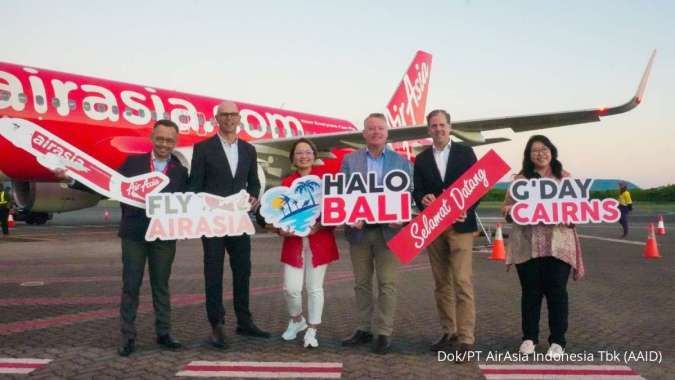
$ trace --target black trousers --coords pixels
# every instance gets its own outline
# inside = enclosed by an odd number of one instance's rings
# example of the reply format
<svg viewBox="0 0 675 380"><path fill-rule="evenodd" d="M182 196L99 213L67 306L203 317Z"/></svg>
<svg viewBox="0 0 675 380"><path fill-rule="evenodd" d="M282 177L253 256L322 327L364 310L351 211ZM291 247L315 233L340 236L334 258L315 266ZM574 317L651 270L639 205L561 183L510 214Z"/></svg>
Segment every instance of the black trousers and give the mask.
<svg viewBox="0 0 675 380"><path fill-rule="evenodd" d="M5 207L0 207L0 222L2 230L2 234L6 236L9 232L8 225L9 209Z"/></svg>
<svg viewBox="0 0 675 380"><path fill-rule="evenodd" d="M238 325L248 325L251 321L251 313L249 309L249 295L251 268L251 246L250 235L230 236L214 238L202 238L204 253L204 270L206 305L208 320L212 326L224 323L225 312L223 302L223 276L225 251L227 251L232 275L233 303Z"/></svg>
<svg viewBox="0 0 675 380"><path fill-rule="evenodd" d="M548 340L549 344L556 343L564 348L566 344L565 336L568 326L568 295L566 287L571 269L570 265L553 257L544 257L531 259L516 266L522 289L521 307L523 340L531 340L536 344L538 343L540 315L542 298L546 297L548 312L550 336Z"/></svg>
<svg viewBox="0 0 675 380"><path fill-rule="evenodd" d="M150 281L155 319L155 331L158 336L169 334L171 329L171 309L169 285L169 280L176 249L176 241L157 241L151 242L122 239L123 285L120 308L120 325L121 333L124 339L134 339L137 333L135 323L139 301L140 288L142 284L146 261L148 262Z"/></svg>
<svg viewBox="0 0 675 380"><path fill-rule="evenodd" d="M623 230L623 234L624 236L628 234L629 230L628 221L628 215L630 211L629 207L624 205L619 205L620 214L620 218L619 222L621 225Z"/></svg>

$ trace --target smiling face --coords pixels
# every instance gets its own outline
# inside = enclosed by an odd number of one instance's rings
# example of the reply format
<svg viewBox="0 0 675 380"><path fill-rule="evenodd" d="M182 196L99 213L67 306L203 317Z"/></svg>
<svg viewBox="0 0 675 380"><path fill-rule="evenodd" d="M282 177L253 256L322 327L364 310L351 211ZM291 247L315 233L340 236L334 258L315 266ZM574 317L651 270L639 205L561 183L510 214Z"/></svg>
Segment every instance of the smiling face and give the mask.
<svg viewBox="0 0 675 380"><path fill-rule="evenodd" d="M452 129L450 123L444 114L440 113L429 118L428 127L429 134L432 139L435 146L439 148L446 146L450 140L450 134Z"/></svg>
<svg viewBox="0 0 675 380"><path fill-rule="evenodd" d="M365 141L369 148L380 149L384 148L386 144L388 136L388 129L387 124L385 120L379 117L370 117L364 122L363 136Z"/></svg>
<svg viewBox="0 0 675 380"><path fill-rule="evenodd" d="M549 167L551 162L551 151L546 145L539 141L535 141L532 145L530 149L530 159L533 164L537 170L545 169Z"/></svg>
<svg viewBox="0 0 675 380"><path fill-rule="evenodd" d="M315 160L315 155L313 150L311 146L304 142L299 142L295 147L293 153L293 157L292 162L299 170L311 168Z"/></svg>
<svg viewBox="0 0 675 380"><path fill-rule="evenodd" d="M238 106L234 103L229 101L225 101L218 106L215 118L219 126L220 132L221 134L226 135L236 133L237 126L240 124L241 115L240 117Z"/></svg>
<svg viewBox="0 0 675 380"><path fill-rule="evenodd" d="M157 125L153 130L151 136L151 140L153 144L153 150L155 157L161 160L167 159L172 152L177 142L178 134L176 130L172 127L161 125Z"/></svg>

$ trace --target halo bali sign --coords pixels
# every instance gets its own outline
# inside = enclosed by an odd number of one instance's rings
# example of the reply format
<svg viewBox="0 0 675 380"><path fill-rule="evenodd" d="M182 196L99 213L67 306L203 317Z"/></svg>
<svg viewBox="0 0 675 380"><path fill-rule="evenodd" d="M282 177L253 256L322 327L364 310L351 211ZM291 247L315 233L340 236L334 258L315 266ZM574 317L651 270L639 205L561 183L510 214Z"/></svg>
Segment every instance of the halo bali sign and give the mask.
<svg viewBox="0 0 675 380"><path fill-rule="evenodd" d="M227 197L222 197L207 193L162 193L147 195L146 200L146 216L151 219L145 238L147 241L162 240L191 239L202 237L238 236L244 234L254 235L255 229L247 212L250 211L249 194L243 190Z"/></svg>
<svg viewBox="0 0 675 380"><path fill-rule="evenodd" d="M308 236L321 211L320 205L322 197L321 190L321 181L319 177L314 175L310 175L297 178L292 183L290 188L286 186L280 186L274 187L266 191L261 199L261 205L260 212L267 222L278 228L282 229L298 236Z"/></svg>
<svg viewBox="0 0 675 380"><path fill-rule="evenodd" d="M598 199L589 199L593 179L566 178L556 180L548 178L529 179L519 179L514 181L509 188L509 194L517 202L511 207L510 215L514 223L522 225L547 224L564 224L613 223L619 220L620 212L618 208L619 202L614 198Z"/></svg>
<svg viewBox="0 0 675 380"><path fill-rule="evenodd" d="M323 196L321 212L323 225L334 226L345 224L352 224L362 221L366 223L397 223L406 222L411 219L411 195L409 191L411 181L409 175L403 170L392 170L385 174L381 184L378 184L375 172L370 172L364 177L360 172L353 173L348 177L343 173L330 174L323 176L323 184L322 188Z"/></svg>
<svg viewBox="0 0 675 380"><path fill-rule="evenodd" d="M412 221L404 227L391 239L386 244L404 265L409 263L426 247L455 222L462 212L467 210L477 202L486 192L511 169L494 150L490 150L442 193Z"/></svg>

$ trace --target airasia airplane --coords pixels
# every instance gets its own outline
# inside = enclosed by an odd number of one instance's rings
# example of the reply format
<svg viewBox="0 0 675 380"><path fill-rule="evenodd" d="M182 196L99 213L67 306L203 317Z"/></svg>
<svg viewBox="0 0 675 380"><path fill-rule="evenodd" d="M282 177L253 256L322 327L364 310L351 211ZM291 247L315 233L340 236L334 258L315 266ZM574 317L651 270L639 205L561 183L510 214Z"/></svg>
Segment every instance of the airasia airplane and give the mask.
<svg viewBox="0 0 675 380"><path fill-rule="evenodd" d="M128 154L143 153L152 150L148 136L155 120L166 118L171 119L179 125L181 135L174 154L189 168L194 144L216 133L215 109L224 99L189 94L147 86L126 83L0 62L0 118L22 119L43 128L112 168L118 167ZM321 152L319 157L328 170L337 171L343 156L364 144L359 128L350 121L240 102L234 102L240 107L241 119L239 137L255 144L258 154L258 168L263 188L276 185L289 172L288 151L293 142L300 136L313 140ZM44 224L53 212L65 212L94 206L101 197L69 188L60 182L29 153L17 147L5 138L9 128L0 127L0 183L11 180L14 199L18 207L28 212L27 223ZM395 150L411 160L429 141L424 118L430 77L432 57L429 53L418 51L399 84L384 112L391 126L389 138ZM627 103L616 107L453 122L453 135L472 146L510 140L506 138L484 138L482 131L508 128L518 132L598 121L601 117L626 112L636 107L641 102L656 51L653 51L636 93ZM43 145L53 155L66 155L58 146Z"/></svg>

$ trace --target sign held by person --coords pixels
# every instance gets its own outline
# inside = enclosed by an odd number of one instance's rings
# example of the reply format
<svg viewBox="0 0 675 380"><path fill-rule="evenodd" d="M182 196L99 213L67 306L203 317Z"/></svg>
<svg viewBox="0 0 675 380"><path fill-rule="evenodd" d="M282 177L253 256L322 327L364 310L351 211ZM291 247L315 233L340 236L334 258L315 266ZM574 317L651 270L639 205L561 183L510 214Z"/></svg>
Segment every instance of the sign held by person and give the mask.
<svg viewBox="0 0 675 380"><path fill-rule="evenodd" d="M316 222L321 211L321 202L322 198L321 185L321 179L317 176L311 175L295 178L290 188L286 186L280 186L274 187L266 191L261 199L261 205L260 212L267 223L301 237L308 236L312 227Z"/></svg>
<svg viewBox="0 0 675 380"><path fill-rule="evenodd" d="M620 217L620 212L618 208L619 202L614 198L598 199L590 199L590 190L594 179L583 179L566 177L559 180L548 178L518 179L514 181L509 188L509 195L517 202L510 208L510 216L515 224L526 225L545 224L549 225L562 224L613 223L618 221Z"/></svg>
<svg viewBox="0 0 675 380"><path fill-rule="evenodd" d="M349 177L343 173L328 174L323 177L322 193L323 197L321 211L323 225L333 226L345 224L354 224L361 221L368 223L400 223L409 221L411 217L411 195L409 189L411 181L409 175L403 170L392 170L385 174L381 183L378 183L376 173L371 171L365 176L358 172L352 173Z"/></svg>

